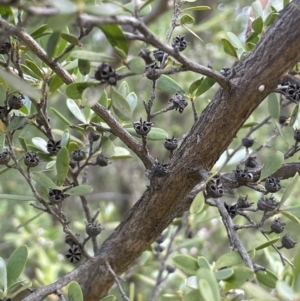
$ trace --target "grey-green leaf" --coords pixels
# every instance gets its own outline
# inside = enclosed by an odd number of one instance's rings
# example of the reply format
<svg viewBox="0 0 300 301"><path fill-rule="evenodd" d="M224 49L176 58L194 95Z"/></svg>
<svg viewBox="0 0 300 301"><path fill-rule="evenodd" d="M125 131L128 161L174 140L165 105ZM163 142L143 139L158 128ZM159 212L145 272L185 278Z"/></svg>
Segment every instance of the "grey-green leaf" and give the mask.
<svg viewBox="0 0 300 301"><path fill-rule="evenodd" d="M9 287L17 281L19 276L20 276L26 264L28 255L28 249L26 245L25 245L18 247L11 255L8 260L7 265L7 286Z"/></svg>
<svg viewBox="0 0 300 301"><path fill-rule="evenodd" d="M64 145L59 151L57 155L56 162L57 180L58 186L59 186L63 185L65 180L67 177L69 169L69 164L70 160L69 153L66 147Z"/></svg>
<svg viewBox="0 0 300 301"><path fill-rule="evenodd" d="M261 174L261 179L264 179L269 176L276 172L281 166L282 165L284 160L284 154L278 151L273 151L268 157L262 169Z"/></svg>
<svg viewBox="0 0 300 301"><path fill-rule="evenodd" d="M132 116L131 108L130 106L124 97L113 87L112 86L111 92L112 104L114 111L118 117L122 120L126 121L131 120Z"/></svg>
<svg viewBox="0 0 300 301"><path fill-rule="evenodd" d="M145 72L146 64L145 66L145 61L140 57L135 57L129 61L128 64L129 69L133 72L137 74L143 74Z"/></svg>
<svg viewBox="0 0 300 301"><path fill-rule="evenodd" d="M79 59L97 62L101 63L104 62L110 63L117 62L118 60L103 53L94 52L82 50L76 50L71 53L71 57Z"/></svg>
<svg viewBox="0 0 300 301"><path fill-rule="evenodd" d="M92 192L93 191L93 187L92 187L88 185L78 185L80 186L76 186L66 191L66 194L77 196L86 195Z"/></svg>
<svg viewBox="0 0 300 301"><path fill-rule="evenodd" d="M188 255L180 254L175 256L174 256L172 260L176 267L180 269L185 273L190 275L194 275L197 271L199 268L198 264L196 259Z"/></svg>
<svg viewBox="0 0 300 301"><path fill-rule="evenodd" d="M157 89L158 89L163 92L171 94L179 93L183 95L185 95L185 93L182 87L176 82L173 79L166 75L161 75L158 81L157 85Z"/></svg>
<svg viewBox="0 0 300 301"><path fill-rule="evenodd" d="M43 173L39 172L32 172L31 176L34 181L39 184L47 188L50 188L57 189L58 186L48 177Z"/></svg>
<svg viewBox="0 0 300 301"><path fill-rule="evenodd" d="M105 137L103 137L102 140L102 152L105 157L110 158L114 156L115 152L115 147L113 143L109 138Z"/></svg>
<svg viewBox="0 0 300 301"><path fill-rule="evenodd" d="M83 123L87 123L85 116L78 106L75 101L71 99L67 99L67 103L66 101L67 106L70 111L74 116L75 117Z"/></svg>
<svg viewBox="0 0 300 301"><path fill-rule="evenodd" d="M83 301L83 296L81 288L77 282L75 281L73 281L69 284L68 289L68 301Z"/></svg>
<svg viewBox="0 0 300 301"><path fill-rule="evenodd" d="M4 259L0 257L0 287L2 284L3 291L6 291L7 289L7 274L6 265Z"/></svg>

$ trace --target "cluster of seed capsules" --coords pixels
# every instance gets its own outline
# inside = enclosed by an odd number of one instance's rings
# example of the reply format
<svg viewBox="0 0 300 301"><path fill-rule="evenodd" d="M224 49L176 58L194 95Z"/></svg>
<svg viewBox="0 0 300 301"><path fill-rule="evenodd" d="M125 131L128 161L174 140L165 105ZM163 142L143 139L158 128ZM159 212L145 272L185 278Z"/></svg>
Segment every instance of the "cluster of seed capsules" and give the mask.
<svg viewBox="0 0 300 301"><path fill-rule="evenodd" d="M234 181L238 184L237 187L241 185L254 184L259 180L260 176L261 167L258 163L255 157L249 156L245 162L245 168L242 168L239 164L233 172L235 178ZM223 186L222 177L218 174L209 180L206 186L206 193L205 191L206 198L219 198L223 196L225 192L225 187ZM280 203L276 201L272 194L269 196L263 195L258 201L256 211L263 211L265 216L269 212L277 213L278 211ZM250 208L254 203L248 201L247 196L245 197L240 196L236 204L229 205L224 202L224 206L232 219L248 208ZM280 182L280 178L270 176L265 179L265 187L266 193L274 193L280 190L282 186ZM273 233L279 234L283 232L286 224L281 222L279 218L275 218L272 222L270 231L264 231L268 234ZM294 247L296 243L289 234L285 234L281 240L282 245L276 248L283 248L290 249ZM247 148L251 147L255 140L251 138L244 138L242 141L243 146Z"/></svg>
<svg viewBox="0 0 300 301"><path fill-rule="evenodd" d="M70 247L64 256L68 259L67 260L74 264L78 263L82 258L82 244L80 236L80 234L76 233L75 235L75 239L69 234L68 233L65 237L65 243L69 245ZM86 223L86 234L90 237L95 237L99 235L102 232L103 228L101 228L101 224L100 224L96 222L95 223L89 222L90 223Z"/></svg>

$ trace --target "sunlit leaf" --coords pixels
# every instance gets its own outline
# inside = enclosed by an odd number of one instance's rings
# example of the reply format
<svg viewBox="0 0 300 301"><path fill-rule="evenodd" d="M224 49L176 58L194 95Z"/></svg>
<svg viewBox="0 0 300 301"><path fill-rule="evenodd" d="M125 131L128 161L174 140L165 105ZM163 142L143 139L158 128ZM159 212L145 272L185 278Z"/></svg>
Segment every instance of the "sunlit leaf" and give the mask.
<svg viewBox="0 0 300 301"><path fill-rule="evenodd" d="M8 288L7 295L8 298L12 298L19 294L22 291L26 290L33 285L32 284L30 281L22 280L24 281L19 281L15 282L12 286Z"/></svg>
<svg viewBox="0 0 300 301"><path fill-rule="evenodd" d="M76 4L69 0L63 0L65 1L57 0L50 0L49 2L60 11L61 14L69 13L73 13L77 11L77 7Z"/></svg>
<svg viewBox="0 0 300 301"><path fill-rule="evenodd" d="M220 269L226 267L234 266L243 263L243 260L240 255L237 251L233 251L233 252L226 253L219 257L215 265L215 269Z"/></svg>
<svg viewBox="0 0 300 301"><path fill-rule="evenodd" d="M204 41L192 30L184 24L181 25L186 29L193 35L202 42Z"/></svg>
<svg viewBox="0 0 300 301"><path fill-rule="evenodd" d="M71 98L72 99L80 99L82 94L85 89L91 86L96 86L97 84L93 82L77 82L69 84L66 88L66 92L67 96Z"/></svg>
<svg viewBox="0 0 300 301"><path fill-rule="evenodd" d="M104 90L104 86L102 85L98 85L96 86L91 86L85 89L82 94L82 100L86 106L91 107L95 104L99 102L103 94Z"/></svg>
<svg viewBox="0 0 300 301"><path fill-rule="evenodd" d="M234 47L237 49L244 49L243 45L240 40L236 35L231 32L227 32L227 35L230 42L233 46Z"/></svg>
<svg viewBox="0 0 300 301"><path fill-rule="evenodd" d="M40 95L40 93L38 90L31 86L26 82L18 76L12 74L1 68L0 71L0 75L8 84L12 86L19 91L35 99L39 99Z"/></svg>
<svg viewBox="0 0 300 301"><path fill-rule="evenodd" d="M263 18L263 9L260 1L258 0L256 0L256 1L252 3L252 8L254 15L255 19L256 18L260 17Z"/></svg>
<svg viewBox="0 0 300 301"><path fill-rule="evenodd" d="M179 93L183 95L185 95L185 93L183 89L178 83L168 76L164 75L161 75L159 79L158 78L157 89L158 89L163 92L171 94Z"/></svg>
<svg viewBox="0 0 300 301"><path fill-rule="evenodd" d="M92 192L93 191L93 187L88 185L78 185L80 186L76 186L66 191L66 194L77 196L86 195Z"/></svg>
<svg viewBox="0 0 300 301"><path fill-rule="evenodd" d="M137 105L137 97L135 93L133 92L132 92L128 94L126 98L126 100L130 106L132 112L134 111Z"/></svg>
<svg viewBox="0 0 300 301"><path fill-rule="evenodd" d="M42 25L35 30L29 35L31 35L33 39L37 39L48 29L48 25L46 24L44 24Z"/></svg>
<svg viewBox="0 0 300 301"><path fill-rule="evenodd" d="M282 165L284 160L284 154L278 151L273 151L268 157L262 169L261 174L261 179L264 179L269 176L276 172L281 166Z"/></svg>
<svg viewBox="0 0 300 301"><path fill-rule="evenodd" d="M199 268L204 268L211 269L211 267L207 259L203 256L199 256L197 259L198 264Z"/></svg>
<svg viewBox="0 0 300 301"><path fill-rule="evenodd" d="M214 293L216 293L217 292L213 292L213 288L210 286L209 282L205 279L200 279L199 282L199 291L202 297L201 299L205 301L208 301L215 300ZM220 301L220 298L219 299Z"/></svg>
<svg viewBox="0 0 300 301"><path fill-rule="evenodd" d="M198 89L202 82L204 78L205 77L201 77L201 78L195 81L190 85L189 90L189 94L192 94Z"/></svg>
<svg viewBox="0 0 300 301"><path fill-rule="evenodd" d="M66 101L67 106L70 111L74 116L75 117L79 120L84 123L87 123L85 116L74 100L70 99L67 99L67 103Z"/></svg>
<svg viewBox="0 0 300 301"><path fill-rule="evenodd" d="M228 278L233 275L233 269L231 268L224 268L226 269L222 269L214 273L215 277L218 281L224 280Z"/></svg>
<svg viewBox="0 0 300 301"><path fill-rule="evenodd" d="M48 153L47 146L47 141L46 141L42 138L38 137L34 137L33 139L32 137L32 142L34 146L35 146L40 150L45 153Z"/></svg>
<svg viewBox="0 0 300 301"><path fill-rule="evenodd" d="M284 300L296 300L297 296L298 297L296 292L284 281L282 280L278 280L276 284L276 289L275 287L276 293L276 295L280 297Z"/></svg>
<svg viewBox="0 0 300 301"><path fill-rule="evenodd" d="M102 30L110 44L119 48L124 51L127 56L128 52L128 44L123 32L119 25L115 24L108 24L100 26L101 31Z"/></svg>
<svg viewBox="0 0 300 301"><path fill-rule="evenodd" d="M36 74L34 75L37 75L39 79L43 79L44 78L44 74L37 64L34 61L27 59L26 58L25 62L28 67Z"/></svg>
<svg viewBox="0 0 300 301"><path fill-rule="evenodd" d="M273 301L279 301L279 299L273 296L268 292L261 287L261 286L254 284L250 282L248 282L243 285L248 295L255 298L254 300Z"/></svg>
<svg viewBox="0 0 300 301"><path fill-rule="evenodd" d="M7 268L7 286L9 287L18 280L18 278L21 274L26 264L28 255L28 250L27 246L23 245L14 250L10 257L9 258L6 266Z"/></svg>
<svg viewBox="0 0 300 301"><path fill-rule="evenodd" d="M49 92L52 93L54 92L64 84L64 83L60 77L56 74L54 74L51 78L49 85Z"/></svg>

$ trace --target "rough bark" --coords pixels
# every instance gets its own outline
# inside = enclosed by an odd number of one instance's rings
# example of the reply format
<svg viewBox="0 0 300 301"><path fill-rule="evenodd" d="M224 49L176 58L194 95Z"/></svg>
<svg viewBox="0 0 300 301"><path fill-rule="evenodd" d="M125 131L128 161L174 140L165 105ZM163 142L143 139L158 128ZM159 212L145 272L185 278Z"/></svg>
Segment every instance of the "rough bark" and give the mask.
<svg viewBox="0 0 300 301"><path fill-rule="evenodd" d="M300 19L300 0L295 0L285 8L273 25L269 28L251 54L236 64L234 76L229 80L230 90L219 89L212 102L208 105L187 135L177 152L176 151L170 162L168 175L162 179L154 180L133 207L126 215L123 220L101 247L98 256L86 262L53 285L39 289L24 300L42 300L48 293L53 291L53 287L59 288L66 284L71 278L81 283L86 301L96 301L107 294L114 281L113 277L109 273L105 265L107 259L117 275L125 271L128 267L169 224L177 213L182 210L182 202L195 185L201 181L205 171L209 171L233 139L243 123L270 92L280 83L282 78L300 58L300 33L298 26ZM264 87L263 92L259 87Z"/></svg>

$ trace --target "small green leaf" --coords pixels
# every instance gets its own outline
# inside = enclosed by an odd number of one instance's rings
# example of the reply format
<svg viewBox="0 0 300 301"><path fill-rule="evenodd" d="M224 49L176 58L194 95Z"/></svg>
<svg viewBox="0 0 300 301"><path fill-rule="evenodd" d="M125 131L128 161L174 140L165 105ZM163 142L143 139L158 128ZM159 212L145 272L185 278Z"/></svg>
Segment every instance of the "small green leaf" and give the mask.
<svg viewBox="0 0 300 301"><path fill-rule="evenodd" d="M123 50L116 46L114 46L113 49L114 49L117 56L121 61L122 59L122 61L127 59L127 55L126 54Z"/></svg>
<svg viewBox="0 0 300 301"><path fill-rule="evenodd" d="M20 129L22 129L24 126L28 124L28 118L25 116L15 116L10 122L8 126L7 127L7 131L14 131Z"/></svg>
<svg viewBox="0 0 300 301"><path fill-rule="evenodd" d="M87 60L83 60L79 59L78 62L78 67L81 74L85 76L85 75L89 74L90 70L90 61Z"/></svg>
<svg viewBox="0 0 300 301"><path fill-rule="evenodd" d="M108 24L100 26L101 31L102 30L110 44L114 47L117 47L124 51L127 56L128 52L128 44L123 32L120 26L116 24Z"/></svg>
<svg viewBox="0 0 300 301"><path fill-rule="evenodd" d="M201 77L201 78L195 81L190 85L189 90L189 94L192 94L198 89L202 82L204 78L205 77Z"/></svg>
<svg viewBox="0 0 300 301"><path fill-rule="evenodd" d="M273 151L268 157L262 169L261 174L261 179L264 179L269 176L276 172L281 166L282 165L284 160L284 154L278 151Z"/></svg>
<svg viewBox="0 0 300 301"><path fill-rule="evenodd" d="M25 138L24 138L20 136L18 136L18 140L19 140L21 147L22 145L23 150L27 152L28 150L27 144ZM1 138L5 136L0 134L0 152L2 151L3 147L2 139Z"/></svg>
<svg viewBox="0 0 300 301"><path fill-rule="evenodd" d="M67 106L70 111L74 116L75 117L83 123L87 123L85 116L74 100L70 99L67 99L67 103L66 101Z"/></svg>
<svg viewBox="0 0 300 301"><path fill-rule="evenodd" d="M284 210L281 210L281 214L289 219L294 222L298 224L300 224L300 221L296 216L289 212Z"/></svg>
<svg viewBox="0 0 300 301"><path fill-rule="evenodd" d="M111 63L118 62L118 59L108 56L102 53L98 53L89 51L81 50L76 50L71 53L71 57L79 59L97 62L101 63L104 62Z"/></svg>
<svg viewBox="0 0 300 301"><path fill-rule="evenodd" d="M44 211L40 212L29 219L22 223L16 227L16 231L17 231L25 226L29 224L36 219L41 216L44 212L42 212Z"/></svg>
<svg viewBox="0 0 300 301"><path fill-rule="evenodd" d="M199 256L197 259L198 264L199 268L205 268L210 270L211 268L209 263L207 259L203 256Z"/></svg>
<svg viewBox="0 0 300 301"><path fill-rule="evenodd" d="M32 137L32 141L33 145L43 152L46 153L48 153L47 146L47 142L42 138L38 137L34 137L33 139Z"/></svg>
<svg viewBox="0 0 300 301"><path fill-rule="evenodd" d="M227 32L227 35L229 40L233 47L235 47L237 49L244 49L244 48L240 40L236 35L231 32Z"/></svg>
<svg viewBox="0 0 300 301"><path fill-rule="evenodd" d="M198 264L196 259L188 255L179 254L179 255L174 256L172 260L176 267L180 269L185 273L189 275L194 275L197 271L199 268Z"/></svg>
<svg viewBox="0 0 300 301"><path fill-rule="evenodd" d="M131 108L130 106L124 97L113 87L111 89L111 94L112 104L114 111L119 118L124 121L131 120L132 116Z"/></svg>
<svg viewBox="0 0 300 301"><path fill-rule="evenodd" d="M25 62L28 67L29 68L36 74L39 79L43 79L44 77L44 73L42 71L34 61L27 59L26 58Z"/></svg>
<svg viewBox="0 0 300 301"><path fill-rule="evenodd" d="M37 39L48 29L48 25L46 24L44 24L42 25L35 30L30 34L32 38L36 40Z"/></svg>
<svg viewBox="0 0 300 301"><path fill-rule="evenodd" d="M82 94L82 100L86 106L91 107L100 101L101 98L104 93L105 89L103 85L99 85L95 86L91 86L85 89Z"/></svg>
<svg viewBox="0 0 300 301"><path fill-rule="evenodd" d="M7 294L7 298L12 298L19 294L22 291L26 290L33 285L32 284L30 281L22 280L24 281L19 281L14 283L11 287L8 288Z"/></svg>
<svg viewBox="0 0 300 301"><path fill-rule="evenodd" d="M214 297L214 292L213 292L211 287L209 283L206 279L200 279L199 282L199 291L201 296L202 296L201 300L208 301L215 300ZM219 299L220 301L220 298Z"/></svg>
<svg viewBox="0 0 300 301"><path fill-rule="evenodd" d="M250 268L244 267L238 267L233 269L233 275L226 279L225 282L225 290L227 291L231 289L239 287L244 284L244 283L252 280L255 278L255 274Z"/></svg>
<svg viewBox="0 0 300 301"><path fill-rule="evenodd" d="M71 44L76 45L77 45L77 46L81 44L77 37L75 37L75 36L68 33L66 33L62 32L61 35L62 38Z"/></svg>
<svg viewBox="0 0 300 301"><path fill-rule="evenodd" d="M283 139L287 145L289 145L287 140L286 139L286 138L282 130L282 128L278 122L276 121L275 120L275 125L280 135Z"/></svg>
<svg viewBox="0 0 300 301"><path fill-rule="evenodd" d="M68 290L68 301L83 301L83 296L81 288L77 282L73 281L69 283Z"/></svg>
<svg viewBox="0 0 300 301"><path fill-rule="evenodd" d="M276 287L276 283L278 280L278 278L274 273L267 269L266 271L257 271L256 273L256 277L259 282L264 285L270 288L274 288Z"/></svg>
<svg viewBox="0 0 300 301"><path fill-rule="evenodd" d="M64 116L54 108L52 107L50 107L50 108L55 115L57 115L60 119L62 121L68 126L72 125L72 123L68 120L64 117L66 116Z"/></svg>
<svg viewBox="0 0 300 301"><path fill-rule="evenodd" d="M140 2L143 4L139 7L139 11L140 11L153 2L155 0L148 0L144 2Z"/></svg>
<svg viewBox="0 0 300 301"><path fill-rule="evenodd" d="M273 301L279 301L279 299L273 296L262 288L261 286L254 284L250 282L248 282L243 285L243 286L245 289L245 290L249 296L254 297L254 300Z"/></svg>
<svg viewBox="0 0 300 301"><path fill-rule="evenodd" d="M47 21L48 26L52 29L53 32L60 32L68 26L75 22L76 20L76 14L74 13L69 13L65 14L60 14L52 16L49 17Z"/></svg>
<svg viewBox="0 0 300 301"><path fill-rule="evenodd" d="M268 97L268 107L270 115L277 120L280 114L280 106L279 99L276 93L271 93Z"/></svg>
<svg viewBox="0 0 300 301"><path fill-rule="evenodd" d="M269 26L275 21L279 14L280 13L277 13L271 12L267 17L264 22L265 27L266 26Z"/></svg>
<svg viewBox="0 0 300 301"><path fill-rule="evenodd" d="M203 208L205 203L204 202L204 197L202 192L201 192L197 194L192 203L190 207L190 213L192 214L196 214L200 212Z"/></svg>
<svg viewBox="0 0 300 301"><path fill-rule="evenodd" d="M114 155L110 158L113 159L123 159L130 158L132 157L129 151L125 148L117 146L115 146L114 149Z"/></svg>
<svg viewBox="0 0 300 301"><path fill-rule="evenodd" d="M236 58L238 58L238 56L236 50L232 45L227 39L223 38L222 40L221 38L221 42L223 46L223 48L225 52L226 53Z"/></svg>
<svg viewBox="0 0 300 301"><path fill-rule="evenodd" d="M197 272L197 277L199 281L199 290L201 295L204 300L208 301L212 301L212 300L216 301L220 301L221 300L219 288L217 281L213 273L210 269L202 268L200 268ZM203 288L203 285L201 285L201 280L205 280L207 283L210 289L209 292L209 299L205 299L205 291L202 291L201 288ZM206 286L206 293L208 293L207 288Z"/></svg>
<svg viewBox="0 0 300 301"><path fill-rule="evenodd" d="M294 277L294 279L297 279L299 277L300 273L300 245L298 245L295 256L293 261L294 265L294 267L295 267L293 271Z"/></svg>
<svg viewBox="0 0 300 301"><path fill-rule="evenodd" d="M252 8L255 18L261 17L262 19L263 17L263 9L260 1L258 0L256 0L256 1L252 3Z"/></svg>
<svg viewBox="0 0 300 301"><path fill-rule="evenodd" d="M109 295L99 300L100 301L115 301L116 297L112 295Z"/></svg>
<svg viewBox="0 0 300 301"><path fill-rule="evenodd" d="M166 140L164 139L168 138L168 134L165 130L158 128L152 127L150 132L148 133L147 138L149 140L155 140L153 141L160 140ZM141 135L138 135L134 129L135 128L125 128L131 135L136 137L141 138Z"/></svg>
<svg viewBox="0 0 300 301"><path fill-rule="evenodd" d="M3 258L0 257L0 287L2 286L4 293L7 289L7 272L5 262L3 259Z"/></svg>
<svg viewBox="0 0 300 301"><path fill-rule="evenodd" d="M51 0L51 5L56 7L58 9L61 14L72 13L78 12L77 11L77 5L71 1L69 0L63 0L65 1L57 0Z"/></svg>
<svg viewBox="0 0 300 301"><path fill-rule="evenodd" d="M12 86L19 91L35 99L39 99L40 97L40 92L35 88L31 86L25 81L18 76L12 74L3 69L0 69L0 77L2 77L5 82Z"/></svg>
<svg viewBox="0 0 300 301"><path fill-rule="evenodd" d="M108 107L108 99L106 90L104 90L101 96L101 97L98 102L99 104L105 107Z"/></svg>
<svg viewBox="0 0 300 301"><path fill-rule="evenodd" d="M293 178L294 179L290 180L289 184L285 190L284 195L283 193L281 200L280 199L279 209L289 197L294 189L298 183L297 184L299 177L299 173L296 173Z"/></svg>
<svg viewBox="0 0 300 301"><path fill-rule="evenodd" d="M259 17L255 19L252 23L252 27L255 32L259 34L261 34L263 29L263 25L264 25L262 17Z"/></svg>
<svg viewBox="0 0 300 301"><path fill-rule="evenodd" d="M295 300L298 298L297 293L293 291L293 290L285 281L281 280L278 280L276 284L276 295L282 298L281 300Z"/></svg>
<svg viewBox="0 0 300 301"><path fill-rule="evenodd" d="M188 7L181 10L181 12L190 10L195 11L209 10L212 8L208 6L195 6L193 7Z"/></svg>
<svg viewBox="0 0 300 301"><path fill-rule="evenodd" d="M190 291L184 296L183 300L186 301L203 301L202 296L201 297L200 293L198 289L196 290L194 289ZM177 296L177 300L179 299Z"/></svg>
<svg viewBox="0 0 300 301"><path fill-rule="evenodd" d="M201 95L211 88L215 83L216 82L213 78L207 77L205 77L203 81L200 84L198 88L195 93L196 98L197 97Z"/></svg>
<svg viewBox="0 0 300 301"><path fill-rule="evenodd" d="M179 93L183 95L185 95L185 93L182 87L170 77L165 75L161 75L159 79L158 78L157 89L158 89L163 92L171 94Z"/></svg>
<svg viewBox="0 0 300 301"><path fill-rule="evenodd" d="M280 238L281 237L278 237L274 238L256 247L255 248L256 251L263 249L272 245L276 243Z"/></svg>
<svg viewBox="0 0 300 301"><path fill-rule="evenodd" d="M137 95L133 92L132 92L128 94L126 98L126 100L130 106L131 110L131 112L135 112L134 111L137 105Z"/></svg>
<svg viewBox="0 0 300 301"><path fill-rule="evenodd" d="M217 280L218 281L224 280L228 278L233 275L233 269L231 268L224 268L226 269L222 269L214 273L215 277Z"/></svg>
<svg viewBox="0 0 300 301"><path fill-rule="evenodd" d="M221 269L227 267L238 265L243 263L243 260L240 255L237 251L233 251L233 252L226 253L219 257L215 265L215 269Z"/></svg>
<svg viewBox="0 0 300 301"><path fill-rule="evenodd" d="M19 276L20 276L26 264L28 255L28 250L27 246L24 245L19 247L15 250L14 251L9 258L7 264L7 286L9 287L17 281Z"/></svg>
<svg viewBox="0 0 300 301"><path fill-rule="evenodd" d="M59 32L55 32L51 34L48 41L46 49L49 60L50 59L54 56L55 50L57 46L58 42L60 38L60 34Z"/></svg>
<svg viewBox="0 0 300 301"><path fill-rule="evenodd" d="M76 186L66 191L66 195L67 194L75 196L79 196L86 195L92 192L94 188L88 185L78 185L80 186Z"/></svg>
<svg viewBox="0 0 300 301"><path fill-rule="evenodd" d="M129 61L128 64L128 68L133 72L136 74L143 74L145 72L146 64L145 66L145 61L140 57L135 57Z"/></svg>
<svg viewBox="0 0 300 301"><path fill-rule="evenodd" d="M192 30L184 24L180 24L186 29L193 35L202 42L204 41Z"/></svg>
<svg viewBox="0 0 300 301"><path fill-rule="evenodd" d="M188 14L184 14L180 19L180 24L194 24L195 20L192 16Z"/></svg>
<svg viewBox="0 0 300 301"><path fill-rule="evenodd" d="M129 86L127 82L126 81L122 81L119 87L118 91L125 99L129 93Z"/></svg>
<svg viewBox="0 0 300 301"><path fill-rule="evenodd" d="M57 155L56 164L57 178L57 182L58 186L59 186L63 185L65 180L67 177L69 169L69 164L70 160L69 153L66 147L64 145L59 151Z"/></svg>
<svg viewBox="0 0 300 301"><path fill-rule="evenodd" d="M113 143L109 138L105 137L103 137L102 140L102 152L105 157L110 158L114 156L115 152L115 147Z"/></svg>
<svg viewBox="0 0 300 301"><path fill-rule="evenodd" d="M289 126L292 127L294 126L294 124L296 121L298 117L299 113L299 105L297 104L295 105L294 105L291 111L290 117L290 121Z"/></svg>
<svg viewBox="0 0 300 301"><path fill-rule="evenodd" d="M54 74L51 78L49 85L49 92L52 93L54 92L64 84L64 83L60 77L56 74Z"/></svg>
<svg viewBox="0 0 300 301"><path fill-rule="evenodd" d="M6 194L0 194L0 198L3 199L7 199L21 201L36 201L36 198L33 196L20 195Z"/></svg>
<svg viewBox="0 0 300 301"><path fill-rule="evenodd" d="M67 86L66 91L67 96L71 98L72 99L80 99L82 94L85 89L91 86L95 86L97 85L93 82L77 82L73 83L72 83Z"/></svg>
<svg viewBox="0 0 300 301"><path fill-rule="evenodd" d="M57 189L58 186L48 177L43 173L39 172L32 172L31 176L34 181L39 184L47 188Z"/></svg>

